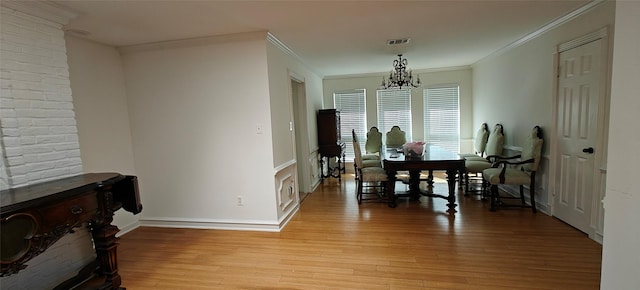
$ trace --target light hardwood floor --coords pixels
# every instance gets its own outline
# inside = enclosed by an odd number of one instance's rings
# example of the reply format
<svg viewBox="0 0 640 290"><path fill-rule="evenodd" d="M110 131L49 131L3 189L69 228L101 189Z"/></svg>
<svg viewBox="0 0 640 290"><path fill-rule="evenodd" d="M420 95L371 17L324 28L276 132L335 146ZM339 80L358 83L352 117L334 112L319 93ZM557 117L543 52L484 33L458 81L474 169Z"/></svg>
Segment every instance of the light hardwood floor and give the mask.
<svg viewBox="0 0 640 290"><path fill-rule="evenodd" d="M445 200L423 197L420 202L400 201L396 209L380 203L357 204L353 178L348 173L340 184L334 179L327 180L305 199L298 213L280 233L260 232L141 227L121 237L118 256L123 286L130 290L143 289L599 289L602 246L561 221L542 213L533 214L529 209L514 208L489 213L487 202L482 202L475 196L458 195L459 211L453 216L446 214ZM445 184L435 184L435 192L446 192Z"/></svg>

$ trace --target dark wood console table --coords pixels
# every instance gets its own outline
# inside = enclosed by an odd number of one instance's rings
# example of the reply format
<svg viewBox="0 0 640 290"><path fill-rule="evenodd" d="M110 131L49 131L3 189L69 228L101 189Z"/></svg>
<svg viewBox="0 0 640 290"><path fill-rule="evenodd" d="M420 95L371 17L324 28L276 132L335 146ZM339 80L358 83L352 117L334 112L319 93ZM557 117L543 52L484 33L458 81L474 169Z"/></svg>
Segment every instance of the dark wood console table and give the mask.
<svg viewBox="0 0 640 290"><path fill-rule="evenodd" d="M14 274L27 267L27 262L44 251L66 234L72 233L86 222L92 235L97 256L97 267L65 283L69 284L73 281L81 282L92 276L101 280L99 289L121 289L121 278L118 273L117 258L117 241L116 234L120 230L112 224L114 212L121 208L134 214L141 213L142 207L139 198L137 180L136 176L127 176L116 173L90 173L2 191L0 193L1 208L0 215L1 229L1 269L0 276L8 276ZM86 273L87 277L78 277Z"/></svg>

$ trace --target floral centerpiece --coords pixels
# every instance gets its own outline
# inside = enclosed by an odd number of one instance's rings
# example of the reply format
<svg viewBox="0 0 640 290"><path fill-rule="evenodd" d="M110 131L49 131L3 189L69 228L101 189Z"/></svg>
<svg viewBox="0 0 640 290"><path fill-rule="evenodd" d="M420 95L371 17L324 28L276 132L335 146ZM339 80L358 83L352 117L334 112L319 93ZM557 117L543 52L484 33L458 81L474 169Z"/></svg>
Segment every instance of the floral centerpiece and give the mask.
<svg viewBox="0 0 640 290"><path fill-rule="evenodd" d="M419 141L415 141L417 142L410 142L406 143L403 145L403 149L405 157L412 158L421 158L424 152L425 142Z"/></svg>

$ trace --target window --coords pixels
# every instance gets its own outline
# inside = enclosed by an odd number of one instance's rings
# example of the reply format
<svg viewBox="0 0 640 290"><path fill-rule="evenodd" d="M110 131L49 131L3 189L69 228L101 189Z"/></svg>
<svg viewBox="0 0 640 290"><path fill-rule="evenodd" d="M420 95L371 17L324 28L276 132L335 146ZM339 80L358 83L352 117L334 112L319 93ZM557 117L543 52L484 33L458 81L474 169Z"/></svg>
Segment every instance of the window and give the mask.
<svg viewBox="0 0 640 290"><path fill-rule="evenodd" d="M454 152L459 153L459 119L460 115L459 110L459 85L446 85L437 87L425 88L423 93L424 99L424 134L426 142L435 144Z"/></svg>
<svg viewBox="0 0 640 290"><path fill-rule="evenodd" d="M407 141L412 141L411 126L411 94L410 89L403 89L401 90L395 89L389 90L377 90L377 97L378 128L383 135L387 132L394 126L399 126L406 133Z"/></svg>
<svg viewBox="0 0 640 290"><path fill-rule="evenodd" d="M346 145L346 151L345 153L347 160L351 160L355 157L353 148L352 131L353 128L360 139L361 147L364 145L364 140L367 131L366 124L365 98L366 94L364 89L354 90L334 93L334 107L340 112L341 134L341 139Z"/></svg>

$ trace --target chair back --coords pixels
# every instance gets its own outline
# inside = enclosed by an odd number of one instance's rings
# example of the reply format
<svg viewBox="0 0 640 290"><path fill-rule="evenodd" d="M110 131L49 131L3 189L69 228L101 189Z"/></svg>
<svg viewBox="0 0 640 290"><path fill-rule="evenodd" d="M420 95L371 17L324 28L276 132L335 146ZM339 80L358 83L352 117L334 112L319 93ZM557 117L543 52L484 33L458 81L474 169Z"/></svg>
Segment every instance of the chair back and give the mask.
<svg viewBox="0 0 640 290"><path fill-rule="evenodd" d="M489 136L486 145L485 152L487 156L496 155L501 156L503 152L504 138L503 132L503 128L501 124L496 124L493 131Z"/></svg>
<svg viewBox="0 0 640 290"><path fill-rule="evenodd" d="M368 153L379 153L381 149L382 145L382 133L380 132L379 131L377 127L371 127L368 133L367 132L367 137L365 145L365 152Z"/></svg>
<svg viewBox="0 0 640 290"><path fill-rule="evenodd" d="M542 146L543 144L542 131L539 126L535 126L528 137L522 152L521 155L521 160L527 160L532 159L535 161L532 163L527 163L522 166L523 170L528 171L537 171L540 163Z"/></svg>
<svg viewBox="0 0 640 290"><path fill-rule="evenodd" d="M481 156L485 153L486 146L488 141L489 133L489 129L487 123L483 123L481 127L476 134L474 145L475 152Z"/></svg>
<svg viewBox="0 0 640 290"><path fill-rule="evenodd" d="M402 147L405 143L407 143L406 137L406 133L405 132L401 130L399 126L393 126L390 131L386 133L386 138L385 145L390 148L398 148Z"/></svg>
<svg viewBox="0 0 640 290"><path fill-rule="evenodd" d="M352 129L352 138L353 142L358 142L358 138L356 132L355 134L355 129Z"/></svg>
<svg viewBox="0 0 640 290"><path fill-rule="evenodd" d="M363 164L362 155L360 147L355 130L352 130L353 139L354 155L355 155L354 162L356 163L356 167L360 169L364 167Z"/></svg>

